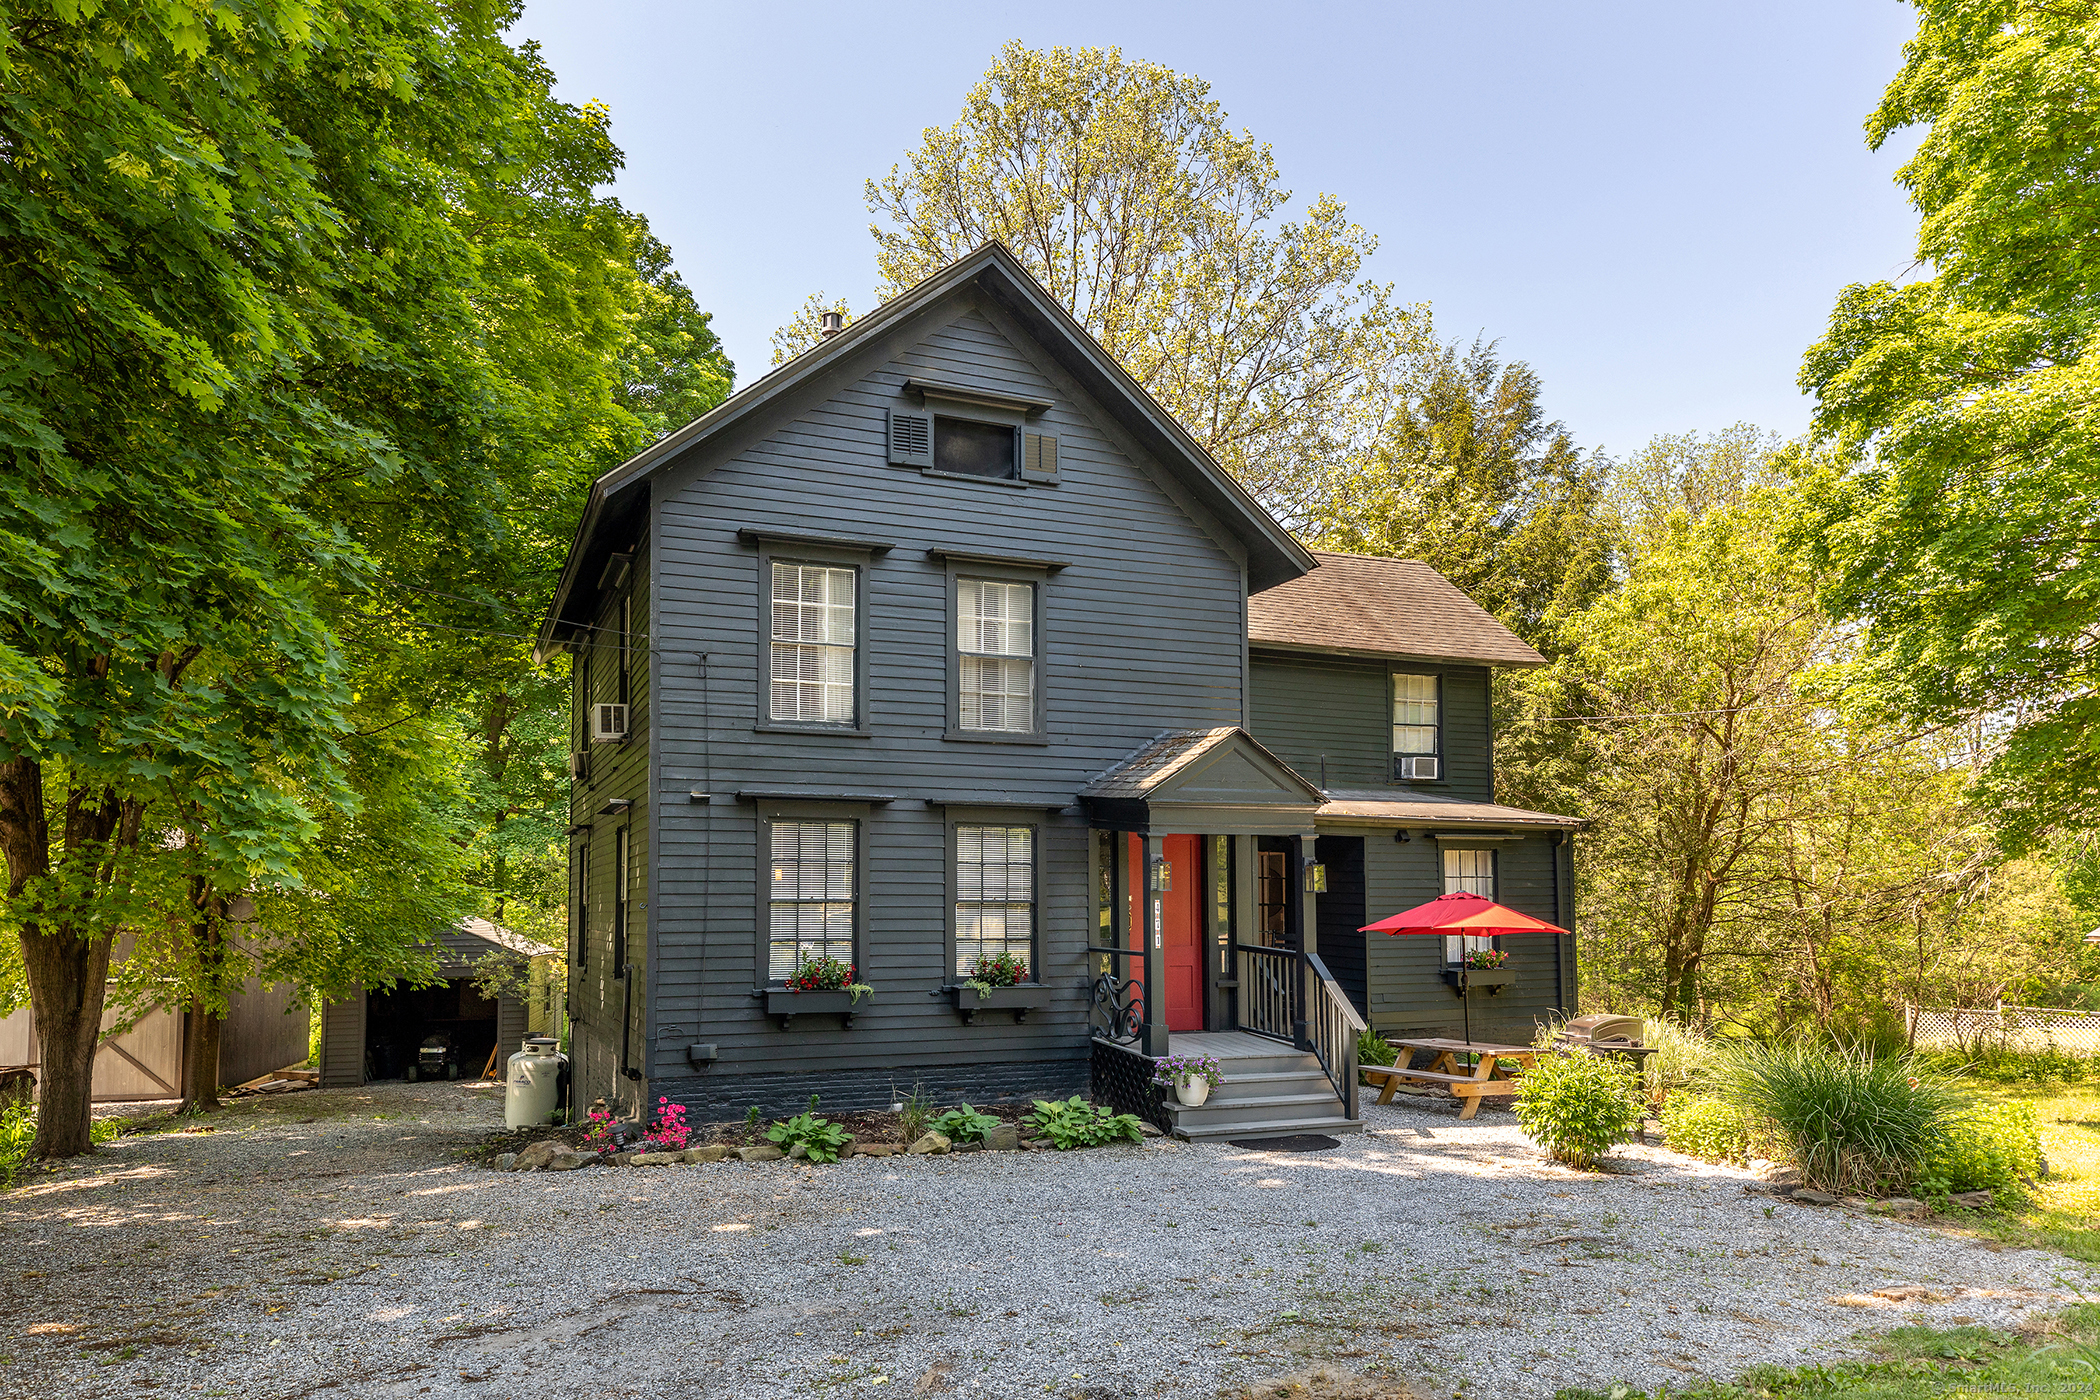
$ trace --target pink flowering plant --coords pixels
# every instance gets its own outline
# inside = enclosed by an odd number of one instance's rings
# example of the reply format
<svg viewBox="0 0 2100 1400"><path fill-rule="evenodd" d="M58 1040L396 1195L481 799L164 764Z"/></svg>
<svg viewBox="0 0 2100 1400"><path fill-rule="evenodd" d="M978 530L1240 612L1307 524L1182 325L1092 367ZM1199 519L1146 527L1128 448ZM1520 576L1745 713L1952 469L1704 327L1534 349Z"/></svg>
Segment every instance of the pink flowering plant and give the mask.
<svg viewBox="0 0 2100 1400"><path fill-rule="evenodd" d="M1510 956L1507 951L1491 948L1473 949L1464 955L1463 966L1474 970L1491 970L1498 969L1506 965Z"/></svg>
<svg viewBox="0 0 2100 1400"><path fill-rule="evenodd" d="M644 1140L649 1150L663 1152L683 1151L688 1147L691 1129L686 1121L686 1107L660 1096L656 1118L645 1134Z"/></svg>
<svg viewBox="0 0 2100 1400"><path fill-rule="evenodd" d="M620 1122L613 1113L602 1107L594 1107L588 1112L584 1142L586 1150L596 1152L611 1150L619 1142L615 1132Z"/></svg>

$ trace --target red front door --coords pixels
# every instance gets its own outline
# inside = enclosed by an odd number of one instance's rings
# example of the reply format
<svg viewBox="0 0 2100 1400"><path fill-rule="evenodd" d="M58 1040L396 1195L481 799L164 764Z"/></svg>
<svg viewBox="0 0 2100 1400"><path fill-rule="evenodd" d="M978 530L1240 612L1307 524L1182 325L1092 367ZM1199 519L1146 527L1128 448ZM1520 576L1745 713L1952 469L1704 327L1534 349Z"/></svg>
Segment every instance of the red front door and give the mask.
<svg viewBox="0 0 2100 1400"><path fill-rule="evenodd" d="M1203 943L1200 926L1201 875L1199 838L1193 835L1170 835L1163 839L1164 850L1172 870L1171 888L1163 897L1163 940L1166 1018L1169 1031L1198 1032L1204 1030Z"/></svg>
<svg viewBox="0 0 2100 1400"><path fill-rule="evenodd" d="M1204 1030L1204 969L1200 898L1202 877L1200 838L1194 835L1168 835L1161 842L1172 872L1171 889L1162 895L1164 1005L1168 1031L1197 1032ZM1143 838L1128 836L1130 889L1147 890ZM1145 906L1141 900L1133 900L1129 947L1142 949Z"/></svg>

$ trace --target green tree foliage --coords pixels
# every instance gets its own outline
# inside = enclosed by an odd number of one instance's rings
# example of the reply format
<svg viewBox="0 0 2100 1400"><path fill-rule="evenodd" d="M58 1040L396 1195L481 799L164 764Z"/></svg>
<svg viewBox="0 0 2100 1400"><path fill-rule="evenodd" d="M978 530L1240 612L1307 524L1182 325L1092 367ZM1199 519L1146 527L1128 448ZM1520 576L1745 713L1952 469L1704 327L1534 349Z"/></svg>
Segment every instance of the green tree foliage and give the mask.
<svg viewBox="0 0 2100 1400"><path fill-rule="evenodd" d="M1377 244L1332 195L1318 195L1295 220L1280 219L1289 200L1268 147L1231 128L1204 81L1106 48L1032 49L1016 41L1004 46L952 126L928 128L904 163L865 187L885 299L988 241L1002 240L1088 331L1228 469L1286 520L1299 521L1376 438L1394 384L1423 343L1420 310L1397 302L1390 286L1361 279L1361 264ZM806 316L775 339L783 350L803 348L814 335Z"/></svg>
<svg viewBox="0 0 2100 1400"><path fill-rule="evenodd" d="M1583 607L1612 586L1614 548L1603 510L1608 465L1600 455L1583 455L1563 423L1547 419L1539 379L1526 363L1503 364L1494 345L1477 341L1469 347L1446 346L1392 400L1387 421L1366 462L1340 479L1308 531L1320 547L1428 562L1533 645L1554 646L1548 613Z"/></svg>
<svg viewBox="0 0 2100 1400"><path fill-rule="evenodd" d="M619 167L602 110L558 104L538 54L500 41L516 10L426 1L322 11L264 0L79 6L0 0L0 113L13 153L0 175L0 237L19 253L0 263L0 674L0 843L8 855L8 903L44 1042L40 1154L85 1150L88 1082L110 944L121 929L137 944L122 984L210 1015L251 968L326 990L415 971L408 938L472 907L465 850L521 811L542 812L548 735L511 729L550 683L527 670L524 639L592 476L726 391L730 367L645 224L595 192Z"/></svg>
<svg viewBox="0 0 2100 1400"><path fill-rule="evenodd" d="M1831 570L1825 601L1841 615L1865 621L1867 647L1854 689L1894 713L1941 718L1988 712L1996 732L1982 790L2008 843L2032 847L2060 829L2090 829L2100 817L2100 577L2100 365L2093 352L2100 311L2091 294L2100 260L2100 9L2090 0L1916 0L1920 26L1866 131L1874 148L1911 126L1927 129L1915 155L1898 174L1922 216L1917 253L1929 280L1848 286L1840 296L1825 337L1808 352L1800 379L1818 397L1814 426L1837 450L1809 487L1820 506L1808 533Z"/></svg>
<svg viewBox="0 0 2100 1400"><path fill-rule="evenodd" d="M1661 438L1618 469L1606 509L1625 561L1623 585L1549 621L1561 638L1557 664L1517 681L1516 752L1544 749L1537 731L1567 734L1567 772L1528 778L1595 825L1579 839L1585 1001L1601 1009L1657 1011L1686 1025L1728 1024L1762 1033L1808 1022L1851 1040L1901 1038L1900 1003L1975 1004L2058 977L2067 969L2066 908L2049 868L2002 858L1968 792L1976 745L1969 728L1903 726L1873 705L1854 706L1846 686L1858 641L1816 606L1817 575L1787 541L1810 502L1785 471L1792 454L1776 441L1742 426L1720 435Z"/></svg>

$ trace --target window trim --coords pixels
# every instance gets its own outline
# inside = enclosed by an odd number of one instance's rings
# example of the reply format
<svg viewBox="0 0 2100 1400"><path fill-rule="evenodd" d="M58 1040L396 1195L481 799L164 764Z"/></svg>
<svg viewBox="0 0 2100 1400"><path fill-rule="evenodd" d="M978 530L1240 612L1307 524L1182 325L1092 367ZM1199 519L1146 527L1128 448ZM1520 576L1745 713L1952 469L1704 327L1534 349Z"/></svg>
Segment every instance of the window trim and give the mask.
<svg viewBox="0 0 2100 1400"><path fill-rule="evenodd" d="M756 576L757 657L754 731L861 737L871 737L867 696L868 666L867 657L869 573L873 560L869 551L801 542L776 547L769 541L760 543ZM777 719L772 716L772 578L775 563L851 569L854 573L855 636L853 670L854 684L854 719L845 724Z"/></svg>
<svg viewBox="0 0 2100 1400"><path fill-rule="evenodd" d="M773 825L782 821L850 822L855 826L852 962L858 981L872 982L866 958L866 932L868 924L868 853L872 808L868 803L800 802L762 802L756 813L754 884L755 927L754 958L754 985L759 991L782 990L785 980L770 976L771 935L770 888Z"/></svg>
<svg viewBox="0 0 2100 1400"><path fill-rule="evenodd" d="M1042 968L1044 839L1048 825L1040 811L1007 807L953 807L947 811L944 824L944 843L946 874L944 977L945 985L960 986L964 975L956 970L959 944L957 909L960 899L959 827L966 826L1028 827L1031 831L1031 926L1028 980L1019 985L1028 986L1045 985Z"/></svg>
<svg viewBox="0 0 2100 1400"><path fill-rule="evenodd" d="M1444 785L1449 779L1449 766L1446 758L1444 740L1446 732L1446 690L1444 673L1439 670L1409 670L1388 666L1387 671L1386 734L1388 746L1388 769L1392 782ZM1436 725L1436 746L1432 753L1403 755L1394 745L1393 731L1396 727L1394 712L1398 702L1397 681L1402 676L1431 679L1434 684L1438 719ZM1399 771L1401 758L1416 756L1434 756L1438 762L1438 776L1433 779L1417 779L1406 777Z"/></svg>
<svg viewBox="0 0 2100 1400"><path fill-rule="evenodd" d="M947 664L947 720L944 739L957 742L1044 745L1050 744L1047 681L1050 671L1045 622L1047 609L1045 597L1052 567L976 561L961 563L949 557L943 570L946 601L944 609ZM959 585L963 580L1031 584L1034 681L1030 730L967 730L961 725L962 709L961 695L962 653L958 638L960 618Z"/></svg>

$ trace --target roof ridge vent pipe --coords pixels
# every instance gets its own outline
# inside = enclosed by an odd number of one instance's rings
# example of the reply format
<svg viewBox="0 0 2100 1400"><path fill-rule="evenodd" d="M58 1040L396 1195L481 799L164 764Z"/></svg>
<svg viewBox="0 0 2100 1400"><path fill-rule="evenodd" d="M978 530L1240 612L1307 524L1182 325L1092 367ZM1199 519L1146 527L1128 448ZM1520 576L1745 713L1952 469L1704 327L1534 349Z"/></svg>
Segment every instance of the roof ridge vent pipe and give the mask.
<svg viewBox="0 0 2100 1400"><path fill-rule="evenodd" d="M835 310L828 310L820 313L820 338L827 339L839 334L843 328L843 315Z"/></svg>

